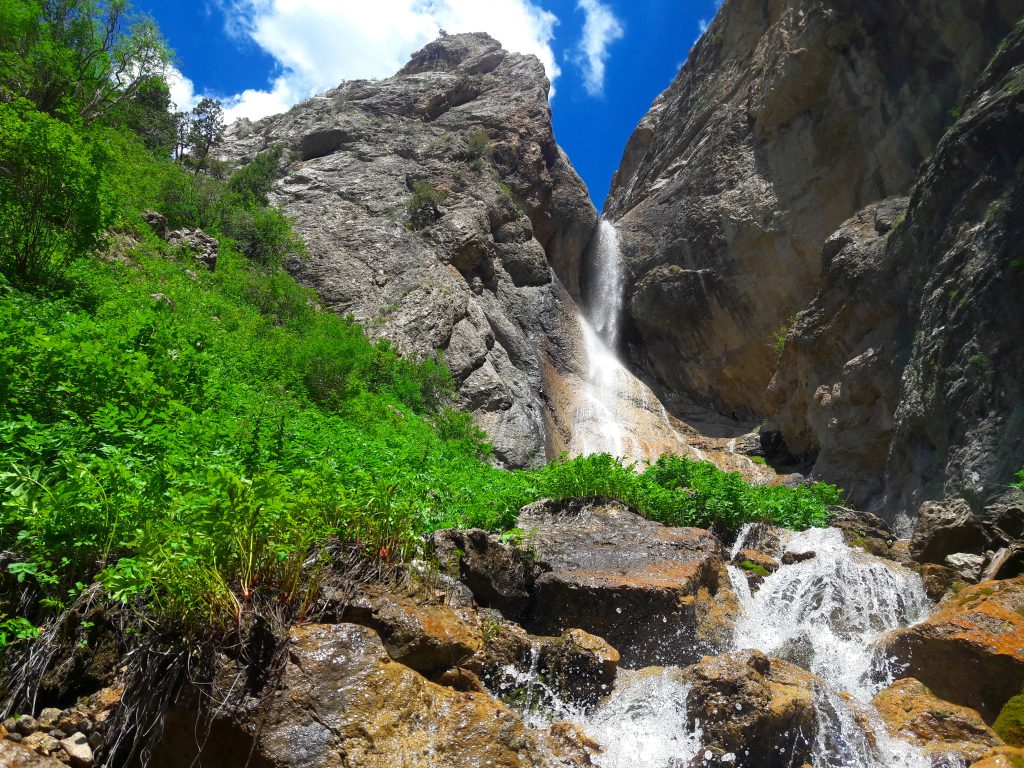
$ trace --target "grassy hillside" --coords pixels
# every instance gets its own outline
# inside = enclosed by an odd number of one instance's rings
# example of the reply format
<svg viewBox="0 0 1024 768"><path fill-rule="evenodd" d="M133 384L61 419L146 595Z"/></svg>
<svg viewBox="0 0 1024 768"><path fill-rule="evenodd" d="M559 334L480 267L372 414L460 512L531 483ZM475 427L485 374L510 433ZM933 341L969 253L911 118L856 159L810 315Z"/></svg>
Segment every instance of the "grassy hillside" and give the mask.
<svg viewBox="0 0 1024 768"><path fill-rule="evenodd" d="M103 34L111 4L79 0L71 17L48 18L47 6L14 0L0 0L0 216L0 560L0 646L32 635L98 580L112 597L135 607L152 625L228 628L256 606L272 604L299 619L328 558L325 542L339 542L369 560L397 562L422 554L422 534L443 526L508 529L521 506L540 497L607 496L620 498L655 520L734 529L747 520L766 519L797 528L822 524L839 494L833 487L754 488L708 464L668 456L641 472L605 455L555 462L536 472L507 472L491 465L486 439L459 408L443 357L411 361L386 344L372 344L355 323L325 311L282 267L304 249L284 216L266 202L280 149L233 173L212 160L202 132L184 133L181 115L173 115L159 65L167 55L154 28L143 21L123 25L122 37ZM171 228L200 227L221 241L216 268L208 271L187 249L170 246L144 223L145 210L161 211ZM110 81L109 65L143 50L154 64L131 83ZM205 104L190 124L217 118L216 105Z"/></svg>

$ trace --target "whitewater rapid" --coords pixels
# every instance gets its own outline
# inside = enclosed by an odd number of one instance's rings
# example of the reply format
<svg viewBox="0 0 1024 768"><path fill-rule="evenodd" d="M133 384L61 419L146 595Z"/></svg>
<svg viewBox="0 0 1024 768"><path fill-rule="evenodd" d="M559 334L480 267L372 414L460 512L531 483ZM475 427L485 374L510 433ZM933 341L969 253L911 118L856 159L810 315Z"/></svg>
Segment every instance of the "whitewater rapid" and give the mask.
<svg viewBox="0 0 1024 768"><path fill-rule="evenodd" d="M812 748L813 768L930 768L930 761L913 745L890 736L870 704L872 697L900 675L876 654L876 641L885 632L921 621L929 614L929 603L918 575L846 546L838 529L826 528L794 533L785 544L785 552L814 553L814 558L781 566L752 593L742 569L729 566L733 588L739 599L740 609L731 650L756 649L770 656L792 656L794 647L800 649L801 663L821 679L814 692L819 734ZM688 726L686 699L689 689L672 667L620 671L612 694L589 712L563 700L533 672L508 669L505 686L533 691L523 711L528 723L538 728L565 719L581 727L604 751L596 758L600 768L663 768L689 765L702 748L700 728ZM733 554L744 546L747 529L738 538ZM727 762L743 763L743 755L727 755Z"/></svg>

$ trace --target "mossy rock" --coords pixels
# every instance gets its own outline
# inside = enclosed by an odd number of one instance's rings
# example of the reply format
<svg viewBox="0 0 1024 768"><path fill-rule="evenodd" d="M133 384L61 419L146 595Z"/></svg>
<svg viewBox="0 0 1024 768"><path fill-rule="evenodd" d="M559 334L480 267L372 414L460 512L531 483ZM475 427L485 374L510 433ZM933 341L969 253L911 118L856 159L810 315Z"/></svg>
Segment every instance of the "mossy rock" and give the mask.
<svg viewBox="0 0 1024 768"><path fill-rule="evenodd" d="M745 560L741 563L741 567L746 570L757 575L765 577L769 575L769 571L761 565L755 563L749 560Z"/></svg>
<svg viewBox="0 0 1024 768"><path fill-rule="evenodd" d="M993 725L995 731L1006 744L1018 747L1024 747L1024 693L1011 698L1004 706Z"/></svg>

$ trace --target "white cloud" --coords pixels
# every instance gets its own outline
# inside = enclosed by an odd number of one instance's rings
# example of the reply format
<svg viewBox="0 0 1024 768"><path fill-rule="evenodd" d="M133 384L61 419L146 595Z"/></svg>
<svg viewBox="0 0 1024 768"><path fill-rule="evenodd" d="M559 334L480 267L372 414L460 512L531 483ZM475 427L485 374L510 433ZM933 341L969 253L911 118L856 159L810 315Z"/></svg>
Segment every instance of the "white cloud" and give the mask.
<svg viewBox="0 0 1024 768"><path fill-rule="evenodd" d="M441 27L450 33L486 31L510 50L538 55L553 83L560 73L551 46L558 17L540 7L532 0L354 0L221 0L230 21L229 32L252 41L276 59L281 71L267 90L249 90L224 99L226 119L231 120L241 117L258 118L284 110L302 99L337 85L342 80L391 76L407 62L409 55L436 37Z"/></svg>
<svg viewBox="0 0 1024 768"><path fill-rule="evenodd" d="M170 67L166 74L166 80L168 84L170 98L178 111L186 111L191 109L200 101L200 96L196 94L193 82L176 68Z"/></svg>
<svg viewBox="0 0 1024 768"><path fill-rule="evenodd" d="M585 21L581 39L578 45L576 62L582 67L585 87L590 96L601 96L604 90L605 66L609 55L608 48L613 42L623 37L624 31L622 24L608 6L598 0L578 0L577 7L585 13Z"/></svg>

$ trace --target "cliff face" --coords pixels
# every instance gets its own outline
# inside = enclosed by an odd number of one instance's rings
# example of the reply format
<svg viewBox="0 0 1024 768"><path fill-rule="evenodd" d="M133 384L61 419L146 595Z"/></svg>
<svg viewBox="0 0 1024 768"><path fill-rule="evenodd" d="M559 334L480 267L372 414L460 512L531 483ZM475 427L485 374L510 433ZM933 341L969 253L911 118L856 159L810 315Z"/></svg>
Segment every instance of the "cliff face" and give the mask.
<svg viewBox="0 0 1024 768"><path fill-rule="evenodd" d="M598 219L584 185L553 138L547 95L550 85L537 58L508 53L486 34L444 36L417 53L395 77L379 81L352 81L294 107L289 113L233 127L224 155L242 163L274 144L288 148L273 197L293 219L308 245L309 257L288 266L299 280L316 289L328 309L354 316L375 337L392 341L407 354L426 355L443 349L465 405L492 437L499 461L522 467L545 460L551 419L540 370L566 370L575 344L574 307L555 271L573 288L579 262ZM406 206L418 182L428 184L441 199L424 204L414 229Z"/></svg>
<svg viewBox="0 0 1024 768"><path fill-rule="evenodd" d="M840 484L853 504L895 515L915 513L922 500L965 496L978 511L1003 489L1024 461L1024 412L1021 405L1024 345L1020 256L1021 161L1024 156L1019 49L1024 2L895 2L882 5L831 0L728 1L672 86L658 99L629 142L606 209L617 221L632 269L631 306L633 362L651 372L665 390L703 400L721 410L766 418L761 437L779 460L805 463L813 477Z"/></svg>
<svg viewBox="0 0 1024 768"><path fill-rule="evenodd" d="M650 373L666 390L685 394L724 412L763 418L767 412L764 395L774 367L773 335L813 298L821 284L820 248L840 224L868 203L907 192L923 159L932 153L955 108L972 87L998 43L1024 12L1021 0L895 0L883 4L851 0L727 0L672 85L657 100L629 140L605 210L618 223L632 278L629 306L633 362Z"/></svg>

